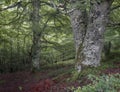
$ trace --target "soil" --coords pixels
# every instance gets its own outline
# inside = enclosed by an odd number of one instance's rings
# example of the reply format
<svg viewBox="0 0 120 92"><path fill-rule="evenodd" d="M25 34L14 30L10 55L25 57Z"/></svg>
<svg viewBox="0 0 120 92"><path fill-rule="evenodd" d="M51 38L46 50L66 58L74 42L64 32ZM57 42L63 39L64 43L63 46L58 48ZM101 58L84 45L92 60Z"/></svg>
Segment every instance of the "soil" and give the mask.
<svg viewBox="0 0 120 92"><path fill-rule="evenodd" d="M0 74L0 92L71 92L69 88L70 87L74 87L72 86L76 87L80 86L85 85L90 82L90 81L85 78L84 77L82 83L77 82L79 81L70 82L60 81L63 80L67 80L67 78L71 77L68 75L64 75L57 79L53 79L53 78L48 76L48 72L50 72L49 70L44 72L43 71L41 72L32 73L28 71L17 72L15 73ZM111 69L107 69L103 71L102 72L106 74L111 74L120 73L120 68L111 68L113 69L109 68Z"/></svg>

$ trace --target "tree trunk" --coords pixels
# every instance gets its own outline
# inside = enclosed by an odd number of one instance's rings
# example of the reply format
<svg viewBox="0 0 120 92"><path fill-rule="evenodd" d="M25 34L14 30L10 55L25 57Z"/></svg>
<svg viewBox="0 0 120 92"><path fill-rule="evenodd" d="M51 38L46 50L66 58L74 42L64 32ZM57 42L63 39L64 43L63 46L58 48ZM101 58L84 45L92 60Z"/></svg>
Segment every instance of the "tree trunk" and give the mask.
<svg viewBox="0 0 120 92"><path fill-rule="evenodd" d="M87 23L86 24L87 20L87 14L86 10L83 6L85 2L84 2L77 0L76 1L72 0L71 1L71 12L69 13L71 21L72 29L73 29L74 39L76 52L76 56L75 57L77 62L79 57L78 56L80 55L78 55L80 51L78 50L80 50L79 46L80 47L84 41L84 39L86 31L86 27ZM76 5L80 4L80 6L79 7Z"/></svg>
<svg viewBox="0 0 120 92"><path fill-rule="evenodd" d="M108 14L110 10L110 6L111 6L113 0L106 0L97 2L97 0L91 0L90 3L90 11L89 20L88 22L86 35L83 43L83 48L80 53L80 57L81 57L78 62L77 64L78 68L78 71L81 71L81 68L78 67L87 66L92 66L96 67L100 65L101 56L102 48L103 48L104 36L105 29L107 22L108 18Z"/></svg>
<svg viewBox="0 0 120 92"><path fill-rule="evenodd" d="M39 13L40 7L40 0L32 0L32 5L33 7L31 19L32 25L33 38L33 42L31 55L32 63L32 68L39 69L40 67L39 68L40 56L40 36L41 38L40 30L41 32L39 23L40 21L40 17Z"/></svg>
<svg viewBox="0 0 120 92"><path fill-rule="evenodd" d="M103 47L104 36L103 36L105 31L105 27L107 22L108 16L109 10L110 12L110 7L113 1L114 0L100 0L102 1L94 0L90 0L90 9L89 7L90 13L89 11L89 16L87 16L86 10L88 7L86 8L85 4L85 0L80 0L82 1L76 0L71 0L71 4L73 11L70 12L71 23L72 25L74 36L75 45L76 49L76 57L77 61L76 68L78 69L78 73L79 71L80 73L82 66L95 66L95 67L100 65L101 56L101 52ZM88 17L90 18L88 19L87 17Z"/></svg>

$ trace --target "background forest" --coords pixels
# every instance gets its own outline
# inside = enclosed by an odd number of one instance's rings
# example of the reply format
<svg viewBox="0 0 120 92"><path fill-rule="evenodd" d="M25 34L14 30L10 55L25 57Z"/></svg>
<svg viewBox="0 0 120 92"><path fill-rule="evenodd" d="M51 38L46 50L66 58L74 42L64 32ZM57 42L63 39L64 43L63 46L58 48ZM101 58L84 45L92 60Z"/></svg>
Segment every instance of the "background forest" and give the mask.
<svg viewBox="0 0 120 92"><path fill-rule="evenodd" d="M37 16L39 25L35 25L35 14L34 10L35 10L34 4L31 3L35 0L0 0L0 87L0 92L8 92L8 90L2 89L2 84L7 88L6 84L11 82L4 79L6 75L11 77L8 78L13 78L12 81L14 84L14 79L18 78L17 71L20 75L25 74L25 75L20 77L29 81L30 83L31 79L25 76L34 76L33 79L38 81L40 80L44 80L51 83L48 88L42 89L43 87L37 85L31 82L34 86L33 90L29 92L33 92L72 92L70 91L77 92L120 92L120 79L119 81L120 75L120 0L114 0L111 8L111 12L109 15L109 22L107 25L106 30L104 34L104 45L103 49L102 54L101 66L94 68L87 68L80 73L75 70L75 58L76 52L73 31L68 12L70 12L71 5L68 0L40 0L40 6L38 17ZM32 67L33 50L36 50L39 54L40 62L39 60L40 67L39 71L34 71ZM15 86L11 86L14 90L10 91L9 92L28 92L28 91L24 90L25 86L27 89L29 86L22 85L22 83L17 85L16 91L15 91ZM39 38L38 43L40 42L39 50L34 48L35 44L33 40ZM59 84L56 86L58 90L53 89L53 91L50 91L51 86L55 83ZM83 7L89 7L89 0L86 0L87 6ZM32 71L32 74L28 74L29 71ZM14 74L9 76L9 73ZM96 86L91 85L96 83ZM58 82L53 83L54 80ZM33 31L37 29L39 31ZM59 87L63 86L63 89ZM25 73L22 71L27 71ZM39 87L38 91L34 91L38 89ZM35 35L37 36L35 39ZM112 87L112 91L110 91L111 89ZM61 91L58 89L62 89ZM89 8L88 9L89 12Z"/></svg>
<svg viewBox="0 0 120 92"><path fill-rule="evenodd" d="M18 68L25 69L30 63L30 59L32 44L32 38L33 34L31 30L31 24L30 20L31 12L31 6L26 1L24 2L25 1L21 2L19 7L17 6L14 8L9 8L11 9L1 11L1 22L0 27L1 25L0 34L0 38L1 43L0 48L1 67L2 65L1 69L5 69L5 65L7 69L3 70L6 71L6 72L10 70L10 68ZM44 5L41 10L42 23L41 24L42 30L41 45L41 63L45 62L50 63L52 63L63 60L63 61L72 58L74 58L74 46L73 41L72 30L70 26L70 22L68 16L67 16L64 14L59 14L59 12L55 10L56 9ZM11 1L11 2L8 0L7 2L6 0L5 6L1 5L1 7L6 7L6 6L11 4L15 2L16 1ZM4 0L3 0L3 4L4 2ZM17 69L12 69L15 70Z"/></svg>

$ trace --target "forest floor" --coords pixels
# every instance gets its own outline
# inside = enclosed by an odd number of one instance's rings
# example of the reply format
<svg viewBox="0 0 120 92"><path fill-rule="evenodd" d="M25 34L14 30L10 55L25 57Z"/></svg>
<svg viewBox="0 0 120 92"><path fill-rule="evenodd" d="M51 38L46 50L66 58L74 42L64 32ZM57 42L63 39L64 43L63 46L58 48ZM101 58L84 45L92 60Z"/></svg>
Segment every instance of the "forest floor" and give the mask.
<svg viewBox="0 0 120 92"><path fill-rule="evenodd" d="M42 66L42 70L38 72L32 73L28 71L23 71L14 73L0 74L0 92L71 92L70 89L70 87L74 87L83 86L89 84L90 82L85 76L80 79L78 79L82 81L77 81L74 77L72 78L73 73L74 75L74 67L73 63L66 64L58 63L60 64L51 65L47 65L43 67ZM106 62L108 63L103 63L103 66L93 70L93 69L86 70L90 73L96 74L96 73L100 75L103 74L111 74L120 73L120 62L109 62L111 63ZM83 72L81 76L85 75L83 74Z"/></svg>

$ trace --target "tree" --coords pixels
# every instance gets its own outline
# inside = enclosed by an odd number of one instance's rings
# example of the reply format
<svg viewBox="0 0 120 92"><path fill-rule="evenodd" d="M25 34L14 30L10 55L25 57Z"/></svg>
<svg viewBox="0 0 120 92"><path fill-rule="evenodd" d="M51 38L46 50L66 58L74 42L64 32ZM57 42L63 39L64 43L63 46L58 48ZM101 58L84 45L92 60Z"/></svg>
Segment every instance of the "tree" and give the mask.
<svg viewBox="0 0 120 92"><path fill-rule="evenodd" d="M8 29L7 32L11 34L11 36L12 38L14 33L15 37L14 39L12 40L17 39L16 41L12 41L14 42L11 47L15 47L14 43L15 45L17 42L17 49L19 50L16 50L18 57L17 59L19 58L20 54L20 48L23 49L25 48L21 47L23 44L20 42L22 38L22 40L24 43L25 41L24 46L27 46L26 51L23 51L23 53L29 53L30 56L29 59L33 68L35 68L40 69L39 64L42 60L43 59L44 55L40 54L45 52L46 48L54 48L54 50L57 46L53 44L49 43L51 39L47 37L48 35L51 36L54 34L55 35L59 35L59 37L69 32L63 30L69 30L71 29L69 25L70 23L68 17L64 16L66 15L59 14L59 10L56 9L57 5L56 6L53 2L49 2L49 0L43 0L45 1L39 0L33 0L23 1L13 0L15 1L9 0L5 0L7 1L2 0L0 10L1 15L0 16L1 20L0 22L0 26L6 25L3 27ZM14 32L13 34L9 31L11 30ZM10 52L14 52L12 48ZM55 37L52 37L52 39L55 39ZM26 39L26 38L28 39L23 41L23 39ZM54 40L56 43L57 41L58 40ZM50 47L46 45L49 44L50 46ZM48 52L51 50L49 49L50 50L46 52ZM31 46L31 51L30 49ZM8 15L9 13L9 17ZM4 17L4 21L3 19ZM70 39L69 41L71 41ZM32 43L32 47L31 45ZM12 54L11 56L13 56ZM28 57L27 55L26 57ZM66 21L63 21L64 20ZM7 27L8 26L10 27ZM22 35L24 36L21 36ZM53 41L52 42L54 43ZM42 56L42 59L41 58Z"/></svg>
<svg viewBox="0 0 120 92"><path fill-rule="evenodd" d="M116 17L110 16L111 20L110 21L107 25L108 15L109 15L111 10L113 11L114 10L120 6L120 5L116 2L120 0L114 0L115 2L112 4L112 0L29 0L25 1L19 0L1 0L0 3L0 28L1 33L0 35L3 40L0 41L2 42L6 40L5 44L7 47L6 49L4 45L1 46L6 50L11 51L11 56L9 57L14 57L15 59L14 61L19 61L23 60L20 56L27 56L29 51L32 67L39 69L39 64L42 60L44 56L48 58L51 57L47 54L53 52L55 57L56 57L62 53L65 54L61 56L67 56L65 53L69 54L66 49L66 48L71 50L72 48L72 52L74 51L74 48L70 45L73 45L72 40L73 42L73 38L71 33L71 29L68 16L66 16L66 13L69 13L72 26L74 35L74 38L76 50L76 59L77 63L76 66L80 71L81 69L81 65L84 66L98 66L100 62L101 52L103 45L103 35L105 31L105 26L109 26L113 25L118 25L117 28L120 24L118 19L117 19L119 15L119 10L113 13L118 16ZM115 32L111 32L111 39L114 33L114 35L119 34L118 30L110 28L108 29L113 30L111 31L115 30ZM69 9L69 6L72 6L70 11L66 11ZM16 59L15 55L17 54L17 59L21 59L20 60L16 60ZM119 40L113 42L118 44ZM9 43L9 48L8 48L7 44L7 40ZM73 56L75 54L73 53L70 52ZM109 32L105 34L109 35ZM30 53L30 47L32 47ZM72 5L69 5L69 1L70 3ZM23 50L23 52L18 51ZM112 9L111 7L111 3L112 5ZM25 54L21 54L23 53L27 53ZM8 55L6 54L6 56L10 56ZM115 22L117 23L112 23ZM95 49L98 48L97 50ZM61 59L64 60L66 59Z"/></svg>
<svg viewBox="0 0 120 92"><path fill-rule="evenodd" d="M33 41L32 39L33 43L31 50L32 49L31 55L32 57L31 56L32 62L33 69L34 68L39 69L40 55L40 46L41 42L40 44L41 32L41 28L39 24L39 23L41 19L41 17L39 13L40 7L40 0L31 0L32 2L32 8L33 6L31 17L32 27L33 37Z"/></svg>
<svg viewBox="0 0 120 92"><path fill-rule="evenodd" d="M16 28L18 31L18 27L19 25L19 29L22 29L24 25L24 23L28 24L28 20L30 20L32 22L30 26L29 24L29 28L31 25L31 29L33 33L32 37L33 36L32 42L33 41L31 52L31 59L32 59L31 61L32 67L39 69L40 55L40 48L41 42L40 44L41 32L41 28L39 24L39 23L41 19L41 17L39 13L40 13L40 0L35 0L27 1L27 2L15 0L16 1L7 0L6 1L2 1L2 5L3 5L7 6L5 8L1 8L0 11L4 13L4 11L8 13L9 12L11 12L13 11L13 15L16 16L11 18L13 19L9 19L9 22L7 19L7 23L4 22L0 24L3 25L9 25L7 26L13 25L14 30ZM27 6L31 4L31 7ZM14 9L11 11L10 10L10 9ZM28 18L30 15L30 19ZM32 10L31 11L31 12L28 11Z"/></svg>
<svg viewBox="0 0 120 92"><path fill-rule="evenodd" d="M76 57L77 63L76 67L80 73L81 69L81 67L89 66L93 66L96 67L100 65L101 55L102 50L104 41L104 36L105 28L107 24L108 20L108 14L109 16L111 6L113 2L113 0L90 0L90 5L89 7L85 7L86 5L86 1L84 0L78 1L80 0L71 0L71 5L75 8L71 8L73 9L70 14L73 27L74 34L75 38L77 53ZM88 10L89 10L88 14L83 12L87 11ZM86 21L87 19L87 23Z"/></svg>

